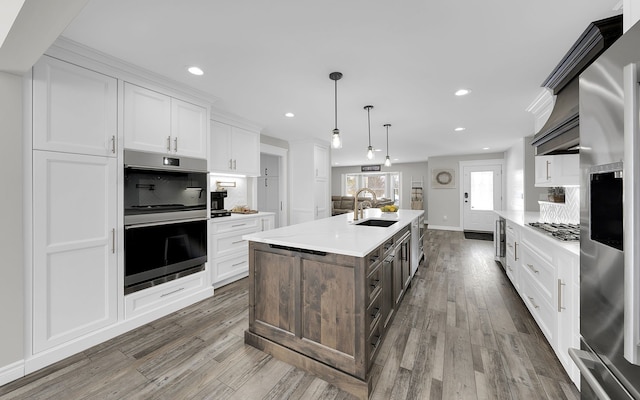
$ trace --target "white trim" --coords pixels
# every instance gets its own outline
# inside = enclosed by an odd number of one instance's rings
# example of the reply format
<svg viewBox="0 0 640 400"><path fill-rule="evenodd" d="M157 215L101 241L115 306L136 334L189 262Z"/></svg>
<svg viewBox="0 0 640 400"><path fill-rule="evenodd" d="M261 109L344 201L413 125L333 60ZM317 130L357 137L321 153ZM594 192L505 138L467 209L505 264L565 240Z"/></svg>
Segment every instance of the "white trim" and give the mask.
<svg viewBox="0 0 640 400"><path fill-rule="evenodd" d="M487 159L483 160L459 161L459 166L458 164L460 178L459 193L459 200L460 198L459 209L460 214L459 218L461 230L464 230L464 209L462 200L464 191L464 167L472 166L495 165L500 165L501 169L501 182L500 205L497 209L503 209L505 194L505 185L506 187L504 168L504 159Z"/></svg>
<svg viewBox="0 0 640 400"><path fill-rule="evenodd" d="M279 227L283 227L289 225L288 206L288 163L288 149L283 148L263 143L260 143L260 153L263 153L273 155L280 157L280 162L279 167L280 171L279 182L279 195L281 203L281 209L279 213Z"/></svg>
<svg viewBox="0 0 640 400"><path fill-rule="evenodd" d="M25 374L25 365L24 360L18 361L0 368L0 386L1 386L24 376Z"/></svg>

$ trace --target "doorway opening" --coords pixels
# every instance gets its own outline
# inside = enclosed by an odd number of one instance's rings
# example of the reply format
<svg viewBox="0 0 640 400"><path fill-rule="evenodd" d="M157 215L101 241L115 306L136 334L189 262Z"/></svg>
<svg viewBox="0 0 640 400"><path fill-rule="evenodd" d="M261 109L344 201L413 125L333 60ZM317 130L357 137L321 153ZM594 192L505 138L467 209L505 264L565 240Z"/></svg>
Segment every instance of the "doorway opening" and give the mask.
<svg viewBox="0 0 640 400"><path fill-rule="evenodd" d="M461 219L464 232L492 232L494 229L496 217L494 210L498 210L502 209L503 187L503 160L477 160L475 161L460 162L460 170L462 171L463 183L461 186Z"/></svg>

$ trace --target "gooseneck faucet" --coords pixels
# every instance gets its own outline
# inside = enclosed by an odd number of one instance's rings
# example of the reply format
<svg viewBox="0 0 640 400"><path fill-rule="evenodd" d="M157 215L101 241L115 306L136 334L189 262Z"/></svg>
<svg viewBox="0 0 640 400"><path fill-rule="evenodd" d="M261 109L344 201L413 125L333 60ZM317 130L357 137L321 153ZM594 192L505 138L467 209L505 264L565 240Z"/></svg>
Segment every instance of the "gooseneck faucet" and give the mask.
<svg viewBox="0 0 640 400"><path fill-rule="evenodd" d="M354 216L353 220L356 221L359 219L358 216L358 196L363 192L369 192L373 197L374 205L377 200L377 198L375 192L371 189L365 187L358 190L355 195L354 206Z"/></svg>

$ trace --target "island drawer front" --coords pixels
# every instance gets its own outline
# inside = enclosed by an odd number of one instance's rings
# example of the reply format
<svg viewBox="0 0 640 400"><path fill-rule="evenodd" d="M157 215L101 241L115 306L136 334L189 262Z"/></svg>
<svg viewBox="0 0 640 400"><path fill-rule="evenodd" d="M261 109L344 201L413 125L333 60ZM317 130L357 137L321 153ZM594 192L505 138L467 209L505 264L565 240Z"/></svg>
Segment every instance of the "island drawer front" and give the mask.
<svg viewBox="0 0 640 400"><path fill-rule="evenodd" d="M369 336L381 318L381 302L382 296L379 295L380 291L377 291L376 294L377 294L367 309L366 316L366 324L368 331L368 336Z"/></svg>
<svg viewBox="0 0 640 400"><path fill-rule="evenodd" d="M212 232L209 232L209 234L216 234L229 232L251 230L251 232L256 232L262 230L261 219L256 217L246 217L241 219L235 219L228 221L220 222L214 219L211 224Z"/></svg>
<svg viewBox="0 0 640 400"><path fill-rule="evenodd" d="M382 270L380 262L377 265L367 278L367 295L368 303L369 305L382 289Z"/></svg>
<svg viewBox="0 0 640 400"><path fill-rule="evenodd" d="M366 274L368 275L376 268L380 265L382 258L381 248L377 248L377 249L368 254L365 258L366 270Z"/></svg>
<svg viewBox="0 0 640 400"><path fill-rule="evenodd" d="M390 238L382 244L381 248L383 257L389 254L393 251L394 247L394 237Z"/></svg>
<svg viewBox="0 0 640 400"><path fill-rule="evenodd" d="M368 366L372 365L375 358L380 349L383 337L383 332L381 318L379 318L375 324L368 338L366 343L368 350Z"/></svg>

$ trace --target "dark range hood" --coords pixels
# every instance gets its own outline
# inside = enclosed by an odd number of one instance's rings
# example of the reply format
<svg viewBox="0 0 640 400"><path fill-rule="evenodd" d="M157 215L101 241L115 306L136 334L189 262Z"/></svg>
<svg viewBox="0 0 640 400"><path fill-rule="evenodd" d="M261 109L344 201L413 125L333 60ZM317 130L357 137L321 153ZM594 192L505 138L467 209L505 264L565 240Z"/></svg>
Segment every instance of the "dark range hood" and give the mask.
<svg viewBox="0 0 640 400"><path fill-rule="evenodd" d="M578 152L579 142L579 82L578 75L592 63L596 58L616 41L622 34L622 14L609 18L593 22L586 29L541 86L548 88L556 95L556 101L552 112L546 123L534 137L532 144L535 148L535 155L565 154Z"/></svg>

